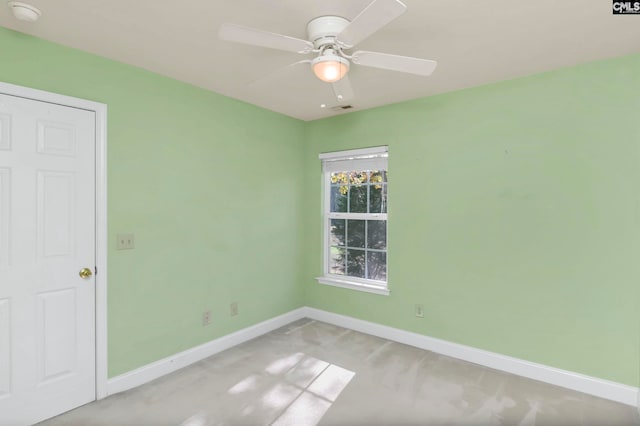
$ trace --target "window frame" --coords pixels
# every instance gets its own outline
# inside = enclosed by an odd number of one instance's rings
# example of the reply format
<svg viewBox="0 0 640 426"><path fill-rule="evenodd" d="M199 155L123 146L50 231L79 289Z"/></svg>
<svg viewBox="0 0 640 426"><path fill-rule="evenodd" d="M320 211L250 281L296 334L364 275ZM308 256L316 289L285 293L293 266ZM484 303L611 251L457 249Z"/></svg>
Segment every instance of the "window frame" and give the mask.
<svg viewBox="0 0 640 426"><path fill-rule="evenodd" d="M366 167L358 167L356 163L360 162L366 165L369 161L384 162L385 167L378 169L388 171L388 146L382 146L369 148L323 153L319 155L322 165L321 179L322 199L321 213L322 217L322 271L323 275L316 278L319 283L339 287L383 295L390 295L388 284L389 279L388 270L388 243L384 251L386 255L386 281L374 280L344 275L330 274L330 250L332 246L329 242L330 236L330 223L332 219L359 220L384 220L388 227L388 213L365 213L331 212L331 173L336 170L327 170L327 163L336 162L346 162L350 165L349 170L343 171L373 170ZM387 179L387 195L388 193L388 177Z"/></svg>

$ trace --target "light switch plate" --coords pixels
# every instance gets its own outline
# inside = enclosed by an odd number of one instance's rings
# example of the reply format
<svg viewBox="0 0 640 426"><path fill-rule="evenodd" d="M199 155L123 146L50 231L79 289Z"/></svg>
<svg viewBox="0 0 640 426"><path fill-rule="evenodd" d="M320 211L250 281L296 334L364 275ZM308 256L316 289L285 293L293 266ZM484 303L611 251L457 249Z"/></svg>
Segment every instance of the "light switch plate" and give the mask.
<svg viewBox="0 0 640 426"><path fill-rule="evenodd" d="M122 250L133 249L134 247L134 234L117 234L117 240L116 249L118 250Z"/></svg>

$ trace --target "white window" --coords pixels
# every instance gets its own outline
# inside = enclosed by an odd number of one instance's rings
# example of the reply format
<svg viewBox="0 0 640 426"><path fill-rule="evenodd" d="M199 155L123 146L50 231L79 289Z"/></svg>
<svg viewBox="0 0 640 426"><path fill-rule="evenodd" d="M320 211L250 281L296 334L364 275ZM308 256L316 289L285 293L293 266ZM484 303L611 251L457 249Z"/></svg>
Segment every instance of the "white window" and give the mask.
<svg viewBox="0 0 640 426"><path fill-rule="evenodd" d="M320 154L323 168L323 224L324 234L323 241L324 263L323 276L316 279L321 283L382 294L389 294L387 283L387 163L388 151L387 146Z"/></svg>

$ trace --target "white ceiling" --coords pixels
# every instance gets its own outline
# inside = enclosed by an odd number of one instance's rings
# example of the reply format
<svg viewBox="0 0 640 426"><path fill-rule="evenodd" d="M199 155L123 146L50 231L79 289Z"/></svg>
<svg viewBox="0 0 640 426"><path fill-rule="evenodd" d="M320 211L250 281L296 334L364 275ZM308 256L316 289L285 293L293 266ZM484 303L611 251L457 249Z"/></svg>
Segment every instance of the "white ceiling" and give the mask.
<svg viewBox="0 0 640 426"><path fill-rule="evenodd" d="M221 41L216 34L221 23L230 22L306 39L306 23L314 17L332 14L352 19L372 0L187 0L172 2L161 0L26 0L43 11L41 19L34 24L15 20L6 6L0 4L0 25L42 38L136 66L303 120L311 120L337 114L329 108L321 109L320 104L337 105L331 87L317 80L305 64L273 73L271 72L306 57L291 53ZM349 74L356 96L352 103L354 111L532 74L590 61L640 52L640 15L612 15L610 0L401 0L409 7L406 13L360 44L356 48L438 60L439 66L431 77L421 77L353 65Z"/></svg>

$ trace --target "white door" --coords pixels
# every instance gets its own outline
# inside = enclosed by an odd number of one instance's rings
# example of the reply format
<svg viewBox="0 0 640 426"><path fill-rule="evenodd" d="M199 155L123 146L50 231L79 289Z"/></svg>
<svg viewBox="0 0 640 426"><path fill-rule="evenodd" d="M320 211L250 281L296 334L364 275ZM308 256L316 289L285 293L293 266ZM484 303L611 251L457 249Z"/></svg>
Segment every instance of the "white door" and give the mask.
<svg viewBox="0 0 640 426"><path fill-rule="evenodd" d="M95 112L0 94L0 425L31 424L95 400L95 275L83 278L78 273L84 268L93 273L95 265Z"/></svg>

